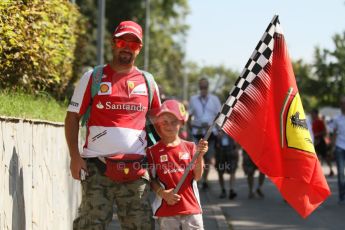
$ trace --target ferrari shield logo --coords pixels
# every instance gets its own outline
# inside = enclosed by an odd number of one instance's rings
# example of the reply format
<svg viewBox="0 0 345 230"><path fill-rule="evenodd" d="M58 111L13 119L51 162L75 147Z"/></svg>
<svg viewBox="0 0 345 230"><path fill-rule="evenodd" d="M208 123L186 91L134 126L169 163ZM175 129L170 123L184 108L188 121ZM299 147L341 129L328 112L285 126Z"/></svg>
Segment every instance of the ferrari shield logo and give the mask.
<svg viewBox="0 0 345 230"><path fill-rule="evenodd" d="M124 168L124 173L127 175L129 172L129 168Z"/></svg>
<svg viewBox="0 0 345 230"><path fill-rule="evenodd" d="M286 121L286 138L288 147L297 149L305 151L311 153L315 154L314 146L311 139L310 132L307 125L306 117L304 112L299 94L297 93L292 100L287 112Z"/></svg>

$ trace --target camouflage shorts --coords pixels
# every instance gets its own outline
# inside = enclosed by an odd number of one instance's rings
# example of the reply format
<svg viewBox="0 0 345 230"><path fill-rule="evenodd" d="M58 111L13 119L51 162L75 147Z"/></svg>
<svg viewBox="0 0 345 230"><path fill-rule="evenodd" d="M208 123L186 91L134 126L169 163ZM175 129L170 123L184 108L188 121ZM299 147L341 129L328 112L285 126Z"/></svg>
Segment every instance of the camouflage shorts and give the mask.
<svg viewBox="0 0 345 230"><path fill-rule="evenodd" d="M87 162L89 176L82 183L82 201L79 210L79 216L73 221L73 229L78 229L96 230L100 229L104 230L111 221L113 214L113 206L115 201L117 209L117 215L122 229L154 229L154 223L152 217L152 212L149 200L149 177L147 173L140 179L129 183L117 183L112 181L101 173L93 162Z"/></svg>

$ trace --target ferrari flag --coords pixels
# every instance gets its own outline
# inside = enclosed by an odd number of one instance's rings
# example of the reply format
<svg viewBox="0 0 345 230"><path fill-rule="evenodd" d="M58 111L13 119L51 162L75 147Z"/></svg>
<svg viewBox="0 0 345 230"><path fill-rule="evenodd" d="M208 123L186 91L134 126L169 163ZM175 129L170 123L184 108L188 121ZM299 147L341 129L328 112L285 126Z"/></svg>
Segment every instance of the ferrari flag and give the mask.
<svg viewBox="0 0 345 230"><path fill-rule="evenodd" d="M323 202L330 194L330 190L319 163L307 125L306 117L304 112L284 37L279 23L278 16L275 15L231 91L216 120L216 124L232 137L245 149L261 171L267 175L277 187L286 201L304 218L305 218Z"/></svg>

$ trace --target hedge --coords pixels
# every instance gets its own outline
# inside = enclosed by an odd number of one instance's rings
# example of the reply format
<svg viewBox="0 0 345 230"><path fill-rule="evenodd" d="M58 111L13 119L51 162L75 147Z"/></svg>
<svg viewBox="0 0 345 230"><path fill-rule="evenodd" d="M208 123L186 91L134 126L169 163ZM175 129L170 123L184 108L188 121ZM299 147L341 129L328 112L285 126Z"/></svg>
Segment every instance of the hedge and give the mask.
<svg viewBox="0 0 345 230"><path fill-rule="evenodd" d="M84 34L83 23L85 19L81 16L76 5L66 0L51 0L47 1L37 0L1 0L0 7L0 88L11 89L20 89L32 93L41 91L45 91L58 96L63 93L73 75L73 65L75 58L75 50L79 36Z"/></svg>

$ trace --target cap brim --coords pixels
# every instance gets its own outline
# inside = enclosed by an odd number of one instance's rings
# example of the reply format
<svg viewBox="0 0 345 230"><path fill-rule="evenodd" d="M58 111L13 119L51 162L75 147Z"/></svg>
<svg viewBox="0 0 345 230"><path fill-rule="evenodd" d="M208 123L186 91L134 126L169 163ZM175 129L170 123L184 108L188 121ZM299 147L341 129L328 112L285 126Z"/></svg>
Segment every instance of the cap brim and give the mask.
<svg viewBox="0 0 345 230"><path fill-rule="evenodd" d="M152 122L155 123L156 123L155 120L161 115L165 113L167 113L171 114L177 118L177 120L181 121L184 124L186 122L184 118L185 117L182 117L169 110L162 110L164 111L159 111L159 112L155 114L150 116Z"/></svg>
<svg viewBox="0 0 345 230"><path fill-rule="evenodd" d="M116 37L117 38L122 36L126 34L131 34L136 36L140 41L141 42L142 42L142 38L137 34L133 32L125 31L123 32L121 32L114 35L114 37Z"/></svg>

